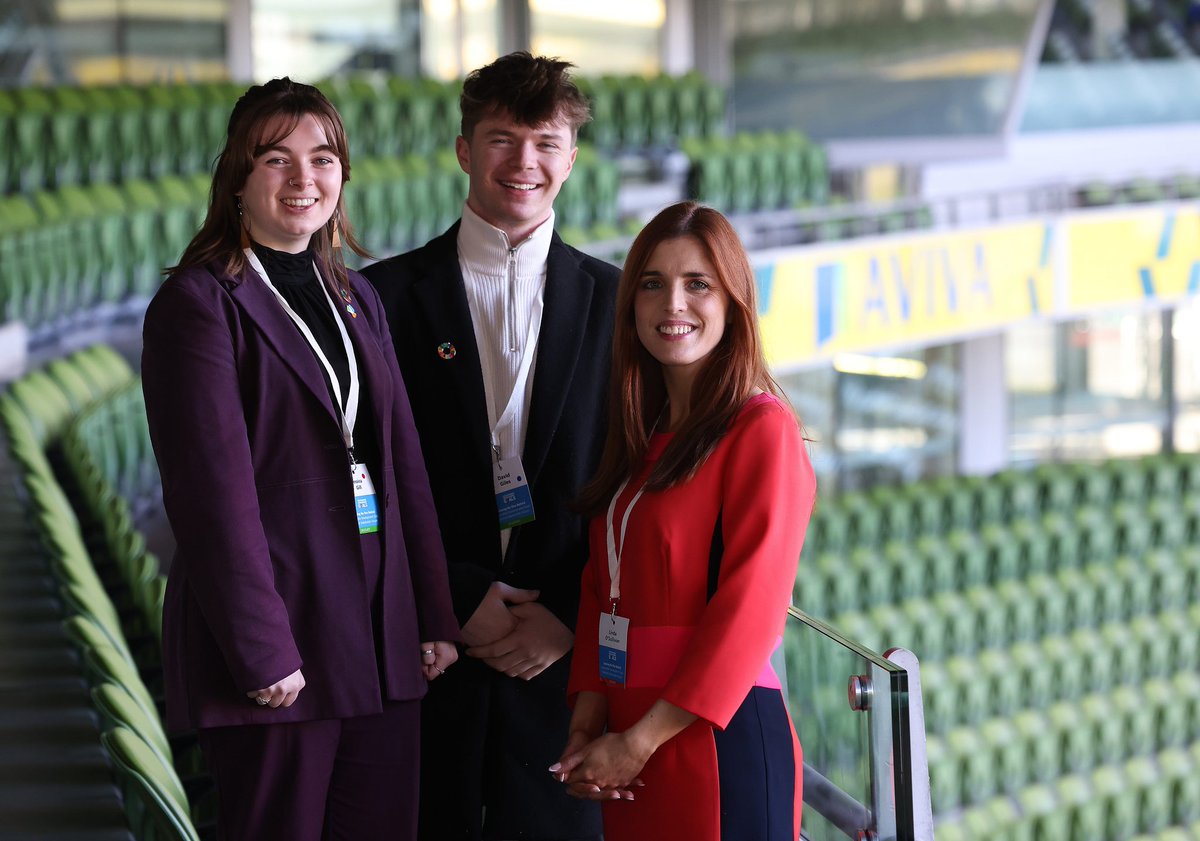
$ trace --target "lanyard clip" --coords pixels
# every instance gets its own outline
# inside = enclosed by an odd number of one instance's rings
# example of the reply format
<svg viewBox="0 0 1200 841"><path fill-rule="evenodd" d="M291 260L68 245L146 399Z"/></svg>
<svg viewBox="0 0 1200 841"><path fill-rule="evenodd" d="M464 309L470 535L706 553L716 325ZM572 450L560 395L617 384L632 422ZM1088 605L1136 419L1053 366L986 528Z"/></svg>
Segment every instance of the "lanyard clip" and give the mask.
<svg viewBox="0 0 1200 841"><path fill-rule="evenodd" d="M354 471L358 462L356 455L352 446L348 446L346 449L350 468L352 473Z"/></svg>
<svg viewBox="0 0 1200 841"><path fill-rule="evenodd" d="M499 465L501 458L501 452L499 444L493 443L491 446L494 456L497 465Z"/></svg>
<svg viewBox="0 0 1200 841"><path fill-rule="evenodd" d="M611 601L611 616L615 619L617 607L619 602L619 598L612 598Z"/></svg>

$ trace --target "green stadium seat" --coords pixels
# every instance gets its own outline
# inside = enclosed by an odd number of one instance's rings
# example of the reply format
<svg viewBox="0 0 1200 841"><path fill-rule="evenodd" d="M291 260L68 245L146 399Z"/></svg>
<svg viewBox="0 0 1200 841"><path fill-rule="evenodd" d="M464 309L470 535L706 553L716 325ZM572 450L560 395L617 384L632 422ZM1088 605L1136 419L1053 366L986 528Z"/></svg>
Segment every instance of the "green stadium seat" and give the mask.
<svg viewBox="0 0 1200 841"><path fill-rule="evenodd" d="M1129 785L1137 792L1138 806L1138 828L1150 832L1158 832L1165 828L1171 816L1170 791L1168 787L1160 785L1160 775L1157 764L1151 758L1140 756L1128 761L1124 766L1125 775Z"/></svg>
<svg viewBox="0 0 1200 841"><path fill-rule="evenodd" d="M53 165L50 123L54 105L46 89L34 87L13 88L7 95L12 97L15 107L13 118L13 136L15 157L17 168L17 187L20 192L27 193L53 186Z"/></svg>
<svg viewBox="0 0 1200 841"><path fill-rule="evenodd" d="M1200 818L1200 774L1194 759L1185 749L1168 749L1159 753L1157 758L1164 780L1170 789L1171 810L1170 819L1173 824L1185 825Z"/></svg>
<svg viewBox="0 0 1200 841"><path fill-rule="evenodd" d="M1114 708L1110 696L1101 691L1086 696L1079 702L1079 709L1082 719L1079 726L1087 726L1091 731L1091 736L1097 766L1117 762L1125 758L1125 741L1121 716Z"/></svg>
<svg viewBox="0 0 1200 841"><path fill-rule="evenodd" d="M918 566L923 567L925 580L924 595L928 595L960 589L958 557L946 540L932 537L924 537L918 539L909 552L917 556L911 562L919 560Z"/></svg>
<svg viewBox="0 0 1200 841"><path fill-rule="evenodd" d="M993 760L995 764L994 772L999 790L1011 791L1025 783L1029 776L1028 760L1023 751L1023 747L1016 727L1013 722L1005 718L994 718L985 722L980 729L981 736L987 748L987 753Z"/></svg>
<svg viewBox="0 0 1200 841"><path fill-rule="evenodd" d="M996 768L986 744L979 732L970 727L961 727L950 731L946 737L946 743L955 759L961 786L960 800L965 805L974 805L980 803L997 792Z"/></svg>
<svg viewBox="0 0 1200 841"><path fill-rule="evenodd" d="M1030 709L1018 713L1012 720L1023 748L1030 773L1030 779L1044 783L1050 782L1060 776L1061 753L1057 741L1053 738L1050 723L1043 713Z"/></svg>
<svg viewBox="0 0 1200 841"><path fill-rule="evenodd" d="M1076 656L1076 650L1068 638L1060 636L1053 636L1040 639L1035 643L1040 649L1045 662L1055 675L1056 685L1053 697L1063 699L1074 699L1079 697L1088 686L1084 660Z"/></svg>
<svg viewBox="0 0 1200 841"><path fill-rule="evenodd" d="M1033 841L1060 841L1069 837L1071 812L1060 803L1053 787L1046 785L1034 785L1021 790L1017 796L1022 814L1032 827Z"/></svg>
<svg viewBox="0 0 1200 841"><path fill-rule="evenodd" d="M1054 790L1057 800L1069 814L1069 829L1063 839L1101 839L1105 837L1104 815L1092 801L1092 787L1085 775L1069 775L1059 779L1054 785Z"/></svg>
<svg viewBox="0 0 1200 841"><path fill-rule="evenodd" d="M937 736L931 735L926 738L926 754L929 772L931 804L934 814L944 814L958 808L961 802L960 773L954 756L944 740Z"/></svg>
<svg viewBox="0 0 1200 841"><path fill-rule="evenodd" d="M954 685L957 696L954 703L957 710L956 721L966 724L978 724L990 717L991 704L988 695L989 684L986 673L980 666L978 660L972 657L952 657L944 664L950 682Z"/></svg>
<svg viewBox="0 0 1200 841"><path fill-rule="evenodd" d="M1131 838L1136 834L1138 826L1138 799L1137 792L1126 779L1123 766L1119 765L1102 766L1091 774L1091 780L1093 791L1093 806L1104 815L1106 827L1104 838L1115 839Z"/></svg>
<svg viewBox="0 0 1200 841"><path fill-rule="evenodd" d="M173 769L163 763L150 746L133 732L123 727L117 727L101 735L101 741L111 759L124 796L126 812L135 835L140 841L200 841L192 823L186 796L182 784Z"/></svg>
<svg viewBox="0 0 1200 841"><path fill-rule="evenodd" d="M1075 700L1055 702L1046 712L1054 738L1058 741L1060 756L1060 767L1064 773L1080 773L1092 770L1097 765L1097 747L1092 730L1082 718L1079 707Z"/></svg>

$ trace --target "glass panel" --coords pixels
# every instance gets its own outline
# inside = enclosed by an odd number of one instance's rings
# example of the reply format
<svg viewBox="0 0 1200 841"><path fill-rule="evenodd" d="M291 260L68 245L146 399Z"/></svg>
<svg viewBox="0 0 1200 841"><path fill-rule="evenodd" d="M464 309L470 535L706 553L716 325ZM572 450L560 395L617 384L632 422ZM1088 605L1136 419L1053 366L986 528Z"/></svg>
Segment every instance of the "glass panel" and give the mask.
<svg viewBox="0 0 1200 841"><path fill-rule="evenodd" d="M376 69L411 74L416 71L414 50L416 45L415 0L356 0L352 2L330 3L325 0L253 0L251 13L253 41L252 48L254 78L261 80L287 75L309 82L353 70Z"/></svg>
<svg viewBox="0 0 1200 841"><path fill-rule="evenodd" d="M587 75L612 74L653 74L659 71L660 42L665 13L663 0L607 0L601 3L580 3L575 0L529 0L531 24L531 51L535 54L567 57Z"/></svg>
<svg viewBox="0 0 1200 841"><path fill-rule="evenodd" d="M1135 125L1194 122L1200 119L1200 63L1193 59L1130 61L1096 64L1069 63L1038 66L1030 84L1020 131L1029 133L1048 131Z"/></svg>
<svg viewBox="0 0 1200 841"><path fill-rule="evenodd" d="M1038 5L1035 0L740 0L733 0L731 18L734 28L734 102L738 129L778 129L800 127L819 140L999 134L1012 99Z"/></svg>
<svg viewBox="0 0 1200 841"><path fill-rule="evenodd" d="M959 379L959 346L947 345L887 354L841 354L834 358L832 367L809 369L777 376L782 388L795 407L813 444L811 455L823 492L864 489L880 485L896 485L954 473L957 458Z"/></svg>
<svg viewBox="0 0 1200 841"><path fill-rule="evenodd" d="M1177 452L1200 452L1200 302L1194 301L1175 310L1173 318L1172 335L1174 342L1174 385L1176 405L1176 416L1174 436L1174 445Z"/></svg>
<svg viewBox="0 0 1200 841"><path fill-rule="evenodd" d="M118 82L135 83L221 79L226 75L226 24L230 0L191 0L187 2L108 0L57 0L53 2L0 4L0 86L71 84L100 85Z"/></svg>
<svg viewBox="0 0 1200 841"><path fill-rule="evenodd" d="M428 76L445 80L462 78L472 70L490 63L497 57L499 49L499 18L496 0L421 0L421 36L423 73Z"/></svg>
<svg viewBox="0 0 1200 841"><path fill-rule="evenodd" d="M801 422L805 436L809 441L809 454L822 494L829 495L838 490L836 469L838 464L834 438L835 425L834 410L837 375L831 366L791 372L785 375L776 375L777 381L794 408Z"/></svg>
<svg viewBox="0 0 1200 841"><path fill-rule="evenodd" d="M857 837L857 830L872 828L880 840L913 838L912 793L907 674L902 668L854 644L830 627L790 608L784 639L785 676L790 710L804 754L805 780L804 836L815 841L839 841ZM851 709L847 685L857 675L868 700L864 711Z"/></svg>
<svg viewBox="0 0 1200 841"><path fill-rule="evenodd" d="M845 355L834 358L834 366L840 372L838 394L837 450L841 459L839 488L843 491L906 483L933 476L953 474L957 443L958 347L951 345L891 354Z"/></svg>
<svg viewBox="0 0 1200 841"><path fill-rule="evenodd" d="M1006 367L1012 402L1011 454L1014 466L1049 460L1095 460L1110 457L1134 457L1160 452L1168 419L1163 383L1162 313L1114 313L1060 325L1034 324L1020 325L1007 332Z"/></svg>

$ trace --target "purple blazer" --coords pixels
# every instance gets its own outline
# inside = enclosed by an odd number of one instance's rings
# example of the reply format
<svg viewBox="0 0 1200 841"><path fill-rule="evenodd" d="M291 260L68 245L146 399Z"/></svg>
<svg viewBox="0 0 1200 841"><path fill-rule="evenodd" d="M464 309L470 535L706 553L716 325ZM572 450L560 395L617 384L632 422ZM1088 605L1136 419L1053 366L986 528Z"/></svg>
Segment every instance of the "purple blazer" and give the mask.
<svg viewBox="0 0 1200 841"><path fill-rule="evenodd" d="M382 475L374 477L380 510L382 549L378 636L374 631L347 460L339 420L317 359L275 298L251 267L236 278L211 265L183 270L167 280L151 301L145 318L142 375L151 436L162 478L165 507L178 547L169 572L163 619L163 656L168 726L171 730L349 717L381 712L381 699L416 700L427 691L418 651L420 641L460 639L448 589L445 557L425 466L408 399L377 293L355 272L349 277L356 318L339 309L357 354L363 387L370 390L374 416L359 415L357 429L372 424L380 446ZM244 693L270 685L301 668L307 684L291 708L258 707Z"/></svg>

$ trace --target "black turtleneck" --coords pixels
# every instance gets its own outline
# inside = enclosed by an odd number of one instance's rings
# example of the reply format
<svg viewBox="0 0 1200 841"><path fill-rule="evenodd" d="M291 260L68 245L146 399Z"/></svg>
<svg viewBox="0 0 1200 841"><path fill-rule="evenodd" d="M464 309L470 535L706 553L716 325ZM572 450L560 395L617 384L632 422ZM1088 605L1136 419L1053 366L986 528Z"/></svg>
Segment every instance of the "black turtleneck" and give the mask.
<svg viewBox="0 0 1200 841"><path fill-rule="evenodd" d="M348 361L342 339L314 265L314 255L311 248L296 254L281 252L254 242L251 247L262 263L271 282L296 313L307 325L338 378L343 406L348 395L350 378ZM371 398L362 375L360 359L360 394L358 416L354 429L355 453L371 470L374 477L379 477L379 453L373 421ZM317 360L332 400L333 389L327 373ZM344 308L345 302L335 298L335 305L340 309Z"/></svg>

